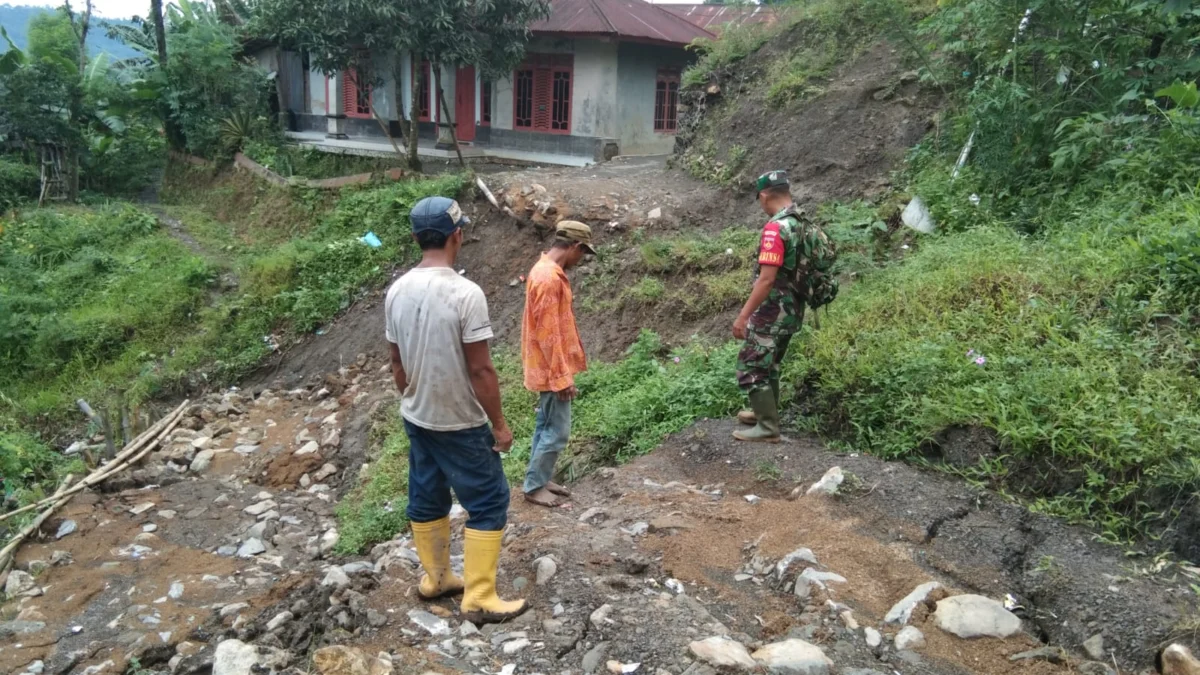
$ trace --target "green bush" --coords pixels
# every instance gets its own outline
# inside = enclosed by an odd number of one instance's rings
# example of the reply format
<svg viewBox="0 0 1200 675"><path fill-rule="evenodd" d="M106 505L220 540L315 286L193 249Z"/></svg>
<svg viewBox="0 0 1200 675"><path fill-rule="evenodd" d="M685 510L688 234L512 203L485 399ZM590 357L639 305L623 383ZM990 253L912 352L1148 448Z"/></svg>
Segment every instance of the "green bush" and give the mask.
<svg viewBox="0 0 1200 675"><path fill-rule="evenodd" d="M0 156L0 213L26 200L37 198L40 182L39 174L35 166L21 161L17 158L9 156Z"/></svg>
<svg viewBox="0 0 1200 675"><path fill-rule="evenodd" d="M199 221L196 251L159 226L155 217L126 205L29 211L0 233L0 393L0 412L19 419L56 419L70 415L72 401L82 395L98 405L119 392L129 404L185 381L227 381L244 373L271 351L273 339L315 329L346 307L364 289L385 282L392 267L415 257L407 211L421 198L435 194L458 195L466 181L458 175L344 190L315 226L280 246L277 232L251 232L238 235L261 236L264 243L233 247L232 233L215 231L213 224ZM378 250L358 241L370 229L384 242ZM218 287L218 277L239 277L236 289ZM303 201L310 197L298 189L283 196ZM276 204L281 195L271 192L268 197Z"/></svg>
<svg viewBox="0 0 1200 675"><path fill-rule="evenodd" d="M1191 249L1200 230L1200 197L1194 195L1151 201L1128 189L1097 199L1086 191L1059 208L1072 217L1046 225L1045 239L1028 239L997 223L928 241L904 263L866 277L832 304L828 322L805 339L806 354L789 367L792 378L813 383L828 419L843 419L851 447L886 457L918 457L939 432L951 426L977 426L996 430L1001 448L965 473L1024 498L1041 510L1097 526L1114 539L1161 531L1170 520L1173 496L1200 489L1200 467L1192 449L1200 445L1200 379L1194 367L1200 359L1195 303L1187 304L1197 284ZM981 223L996 222L985 208L977 214ZM1165 324L1162 320L1187 306L1186 312Z"/></svg>

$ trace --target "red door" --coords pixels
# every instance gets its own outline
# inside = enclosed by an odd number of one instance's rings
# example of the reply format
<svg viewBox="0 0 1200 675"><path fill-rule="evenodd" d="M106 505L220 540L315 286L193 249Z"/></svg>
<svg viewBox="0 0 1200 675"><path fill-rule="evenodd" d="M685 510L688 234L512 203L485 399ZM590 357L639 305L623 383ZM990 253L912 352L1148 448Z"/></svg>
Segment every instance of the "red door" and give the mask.
<svg viewBox="0 0 1200 675"><path fill-rule="evenodd" d="M455 90L455 130L458 140L466 142L473 141L475 137L475 115L476 111L475 102L475 69L471 66L457 68Z"/></svg>

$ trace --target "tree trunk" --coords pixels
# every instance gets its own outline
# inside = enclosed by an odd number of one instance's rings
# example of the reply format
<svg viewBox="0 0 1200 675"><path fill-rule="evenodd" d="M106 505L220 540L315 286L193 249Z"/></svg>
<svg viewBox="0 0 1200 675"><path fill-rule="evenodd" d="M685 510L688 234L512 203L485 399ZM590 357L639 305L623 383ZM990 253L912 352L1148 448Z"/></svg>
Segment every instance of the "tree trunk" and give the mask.
<svg viewBox="0 0 1200 675"><path fill-rule="evenodd" d="M444 91L441 85L441 68L439 64L434 64L432 67L434 71L434 77L438 102L442 109L444 115L447 122L451 137L460 165L465 168L465 162L458 141L453 117L450 114L444 95Z"/></svg>
<svg viewBox="0 0 1200 675"><path fill-rule="evenodd" d="M162 7L162 0L151 0L151 12L154 28L156 48L158 56L158 66L165 79L168 62L168 56L164 21ZM159 114L163 122L163 129L169 148L176 151L183 151L186 144L182 132L171 115L169 107L164 103L159 103Z"/></svg>
<svg viewBox="0 0 1200 675"><path fill-rule="evenodd" d="M151 12L154 25L155 37L160 69L165 69L168 62L168 58L166 42L165 29L162 8L162 0L151 0Z"/></svg>
<svg viewBox="0 0 1200 675"><path fill-rule="evenodd" d="M276 70L275 85L278 111L277 116L276 123L282 126L282 121L286 116L288 111L287 102L289 93L287 89L288 84L284 81L284 54L282 48L276 47L275 50L276 63L277 67Z"/></svg>
<svg viewBox="0 0 1200 675"><path fill-rule="evenodd" d="M421 73L419 72L420 64L417 53L412 53L413 64L411 82L411 105L409 113L410 125L410 132L408 136L408 163L410 168L415 171L421 171L422 167L418 155L418 116L419 104L418 100L420 91L419 82Z"/></svg>
<svg viewBox="0 0 1200 675"><path fill-rule="evenodd" d="M75 126L79 127L83 125L83 103L87 61L86 42L92 10L92 0L86 0L84 12L79 17L78 25L75 30L79 46L79 80L70 97L69 113ZM64 159L67 172L67 197L69 201L77 201L79 195L80 175L82 148L67 147Z"/></svg>

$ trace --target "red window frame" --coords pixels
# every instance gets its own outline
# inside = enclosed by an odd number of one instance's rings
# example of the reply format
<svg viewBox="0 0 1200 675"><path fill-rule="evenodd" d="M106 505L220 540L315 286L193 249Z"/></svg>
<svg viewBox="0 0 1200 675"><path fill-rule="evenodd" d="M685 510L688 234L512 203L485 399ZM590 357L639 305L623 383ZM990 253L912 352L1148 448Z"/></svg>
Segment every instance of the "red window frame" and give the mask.
<svg viewBox="0 0 1200 675"><path fill-rule="evenodd" d="M528 54L525 62L513 72L513 112L514 128L546 133L569 134L571 129L571 113L573 101L573 54Z"/></svg>
<svg viewBox="0 0 1200 675"><path fill-rule="evenodd" d="M363 98L363 88L360 84L360 76L356 69L343 71L343 99L342 112L346 117L368 119L372 117L373 97L373 88L368 82L365 92L365 102Z"/></svg>
<svg viewBox="0 0 1200 675"><path fill-rule="evenodd" d="M480 119L479 126L490 127L492 115L492 82L489 80L481 80L480 87Z"/></svg>
<svg viewBox="0 0 1200 675"><path fill-rule="evenodd" d="M654 119L653 126L656 133L674 134L678 129L678 107L680 80L680 72L675 69L660 69L656 75Z"/></svg>
<svg viewBox="0 0 1200 675"><path fill-rule="evenodd" d="M419 78L418 83L417 100L415 104L417 115L417 121L422 122L434 121L435 115L439 120L441 115L436 115L431 108L431 93L433 86L433 81L430 61L423 59L420 63L420 72L418 73L415 60L413 64L413 78Z"/></svg>

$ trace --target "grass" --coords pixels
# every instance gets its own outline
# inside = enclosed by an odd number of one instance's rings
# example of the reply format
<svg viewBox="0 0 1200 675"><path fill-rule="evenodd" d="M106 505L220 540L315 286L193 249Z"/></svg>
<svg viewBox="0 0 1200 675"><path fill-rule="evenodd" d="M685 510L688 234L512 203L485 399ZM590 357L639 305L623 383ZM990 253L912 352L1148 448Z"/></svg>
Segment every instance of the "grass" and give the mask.
<svg viewBox="0 0 1200 675"><path fill-rule="evenodd" d="M330 178L356 174L378 172L393 168L406 168L406 162L397 157L372 157L331 153L309 148L303 148L290 144L278 145L262 142L251 142L246 147L245 154L260 164L285 177L302 177L314 179Z"/></svg>
<svg viewBox="0 0 1200 675"><path fill-rule="evenodd" d="M1190 448L1200 447L1200 374L1196 373L1200 355L1195 309L1177 299L1180 283L1154 271L1147 242L1180 240L1200 230L1200 198L1193 194L1153 199L1133 191L1113 191L1101 196L1082 194L1046 217L1045 236L1028 239L1001 224L993 213L975 212L975 229L927 240L906 262L867 276L834 304L821 330L805 337L805 355L791 363L790 376L814 385L828 420L843 420L848 442L857 449L886 457L914 457L942 429L955 425L994 428L1002 443L1002 456L965 472L968 476L1019 497L1038 510L1096 526L1111 540L1125 540L1143 534L1160 535L1200 483L1200 460Z"/></svg>
<svg viewBox="0 0 1200 675"><path fill-rule="evenodd" d="M30 210L0 223L0 432L27 429L50 432L79 418L73 401L86 398L96 409L136 405L164 393L198 384L230 381L256 365L279 342L313 329L332 318L364 290L385 282L392 267L417 255L408 233L407 211L419 198L434 194L458 195L466 181L453 175L344 190L332 197L263 186L240 175L240 189L197 170L174 167L168 191L169 210L183 221L191 242L176 237L150 214L127 204ZM6 466L4 477L43 487L53 477L42 468L31 473ZM260 207L297 217L289 223L271 217L256 225L253 215ZM214 196L185 186L192 178L197 184L214 181L219 189ZM374 231L384 245L374 249L357 240L365 232ZM245 206L239 216L223 219L228 200Z"/></svg>
<svg viewBox="0 0 1200 675"><path fill-rule="evenodd" d="M762 460L756 464L754 473L756 482L769 482L779 480L783 475L781 470L775 462L768 460Z"/></svg>
<svg viewBox="0 0 1200 675"><path fill-rule="evenodd" d="M708 83L709 74L723 71L760 48L784 29L784 22L769 25L748 23L728 26L723 30L720 39L699 38L688 47L699 54L696 64L684 71L682 80L685 87L701 86Z"/></svg>
<svg viewBox="0 0 1200 675"><path fill-rule="evenodd" d="M662 281L650 276L645 276L637 283L630 287L625 296L636 302L644 304L653 304L664 296L666 288Z"/></svg>

